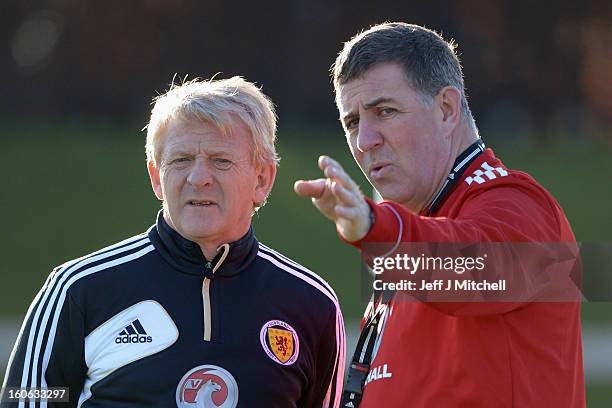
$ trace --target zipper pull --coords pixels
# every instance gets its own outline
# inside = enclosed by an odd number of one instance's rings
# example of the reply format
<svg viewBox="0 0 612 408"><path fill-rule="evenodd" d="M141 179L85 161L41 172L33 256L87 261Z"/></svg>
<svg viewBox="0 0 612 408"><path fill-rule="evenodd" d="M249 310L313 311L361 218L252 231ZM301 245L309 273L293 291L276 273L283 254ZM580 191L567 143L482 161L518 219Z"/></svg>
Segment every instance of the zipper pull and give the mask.
<svg viewBox="0 0 612 408"><path fill-rule="evenodd" d="M205 265L204 274L204 278L207 279L212 279L214 275L213 273L212 262L208 261Z"/></svg>

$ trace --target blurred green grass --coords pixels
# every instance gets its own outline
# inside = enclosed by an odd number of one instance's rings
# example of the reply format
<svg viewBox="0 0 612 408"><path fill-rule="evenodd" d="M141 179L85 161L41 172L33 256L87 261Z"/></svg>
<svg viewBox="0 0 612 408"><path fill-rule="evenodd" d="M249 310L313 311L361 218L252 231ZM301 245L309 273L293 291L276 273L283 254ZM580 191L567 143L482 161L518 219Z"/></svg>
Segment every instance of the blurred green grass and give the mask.
<svg viewBox="0 0 612 408"><path fill-rule="evenodd" d="M153 195L145 168L144 135L137 126L113 126L106 123L76 124L38 123L4 123L3 162L6 172L0 205L3 216L0 243L3 249L2 274L4 281L0 294L0 314L23 314L52 267L142 231L152 224L160 204ZM355 317L361 314L363 305L357 252L337 239L333 225L317 213L309 201L296 197L292 187L295 179L320 177L317 161L319 154L328 154L340 161L368 194L371 190L349 153L340 129L286 128L280 130L278 147L282 160L275 185L268 203L254 218L255 231L260 240L293 258L326 278L339 294L346 317ZM580 145L558 145L546 150L506 146L495 151L508 166L527 171L552 192L566 212L580 241L610 241L612 220L607 213L612 206L610 147L592 147ZM585 320L612 320L612 305L608 303L590 303L583 306Z"/></svg>
<svg viewBox="0 0 612 408"><path fill-rule="evenodd" d="M612 400L612 385L608 384L587 384L586 389L587 407L592 408L609 408Z"/></svg>

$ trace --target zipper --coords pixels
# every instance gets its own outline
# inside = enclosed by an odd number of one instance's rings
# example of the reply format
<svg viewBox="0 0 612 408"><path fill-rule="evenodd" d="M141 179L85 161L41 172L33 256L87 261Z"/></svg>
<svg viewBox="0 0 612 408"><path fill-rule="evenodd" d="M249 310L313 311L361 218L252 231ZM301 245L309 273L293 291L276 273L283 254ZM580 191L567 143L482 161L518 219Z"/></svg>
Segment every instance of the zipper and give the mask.
<svg viewBox="0 0 612 408"><path fill-rule="evenodd" d="M207 262L205 266L205 277L203 281L202 291L204 320L203 322L204 328L204 341L211 341L211 315L210 292L210 288L211 278L207 277L213 275L211 262Z"/></svg>
<svg viewBox="0 0 612 408"><path fill-rule="evenodd" d="M226 258L229 252L229 244L222 244L217 250L217 254L213 260L206 263L204 267L204 277L202 287L203 314L204 336L204 341L211 341L211 335L212 331L211 326L212 317L210 295L210 286L215 273L220 267ZM221 249L223 252L220 253Z"/></svg>

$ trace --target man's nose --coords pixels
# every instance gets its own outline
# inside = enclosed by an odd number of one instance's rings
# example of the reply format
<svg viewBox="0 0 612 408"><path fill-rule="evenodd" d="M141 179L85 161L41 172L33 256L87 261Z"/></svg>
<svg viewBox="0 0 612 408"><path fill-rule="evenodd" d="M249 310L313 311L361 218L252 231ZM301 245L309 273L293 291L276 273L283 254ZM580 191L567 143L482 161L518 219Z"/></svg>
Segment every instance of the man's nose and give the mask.
<svg viewBox="0 0 612 408"><path fill-rule="evenodd" d="M212 183L212 170L207 160L201 158L197 158L193 163L187 178L187 182L195 187L199 188L203 187Z"/></svg>
<svg viewBox="0 0 612 408"><path fill-rule="evenodd" d="M380 133L380 129L371 122L364 118L359 121L359 124L357 140L357 147L360 152L364 152L372 150L377 148L381 146L383 142L382 134Z"/></svg>

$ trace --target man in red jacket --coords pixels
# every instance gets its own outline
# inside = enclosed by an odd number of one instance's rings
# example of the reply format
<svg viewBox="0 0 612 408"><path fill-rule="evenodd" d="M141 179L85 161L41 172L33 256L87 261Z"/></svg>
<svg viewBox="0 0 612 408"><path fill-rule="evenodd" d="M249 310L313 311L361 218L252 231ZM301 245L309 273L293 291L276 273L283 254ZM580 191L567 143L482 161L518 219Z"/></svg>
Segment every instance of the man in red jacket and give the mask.
<svg viewBox="0 0 612 408"><path fill-rule="evenodd" d="M576 243L570 225L556 200L528 174L508 169L481 140L466 99L461 68L452 43L448 43L436 33L419 26L402 23L387 23L370 28L347 42L337 58L333 71L336 100L349 147L360 168L385 201L378 204L364 197L357 185L334 159L322 155L318 163L326 178L296 182L295 189L300 196L310 197L318 210L333 221L341 238L360 249L371 261L377 242L392 247L387 254L391 258L409 243L506 243L501 251L511 254L515 244ZM500 303L482 290L480 299L493 299L487 302L472 302L462 298L460 302L426 302L433 289L413 294L398 291L369 305L342 406L388 407L585 407L579 296L550 296L535 302L528 289L542 280L547 262L538 251L529 251L529 256L493 261L495 271L517 271L518 275L505 276L510 283L522 282L522 290Z"/></svg>

